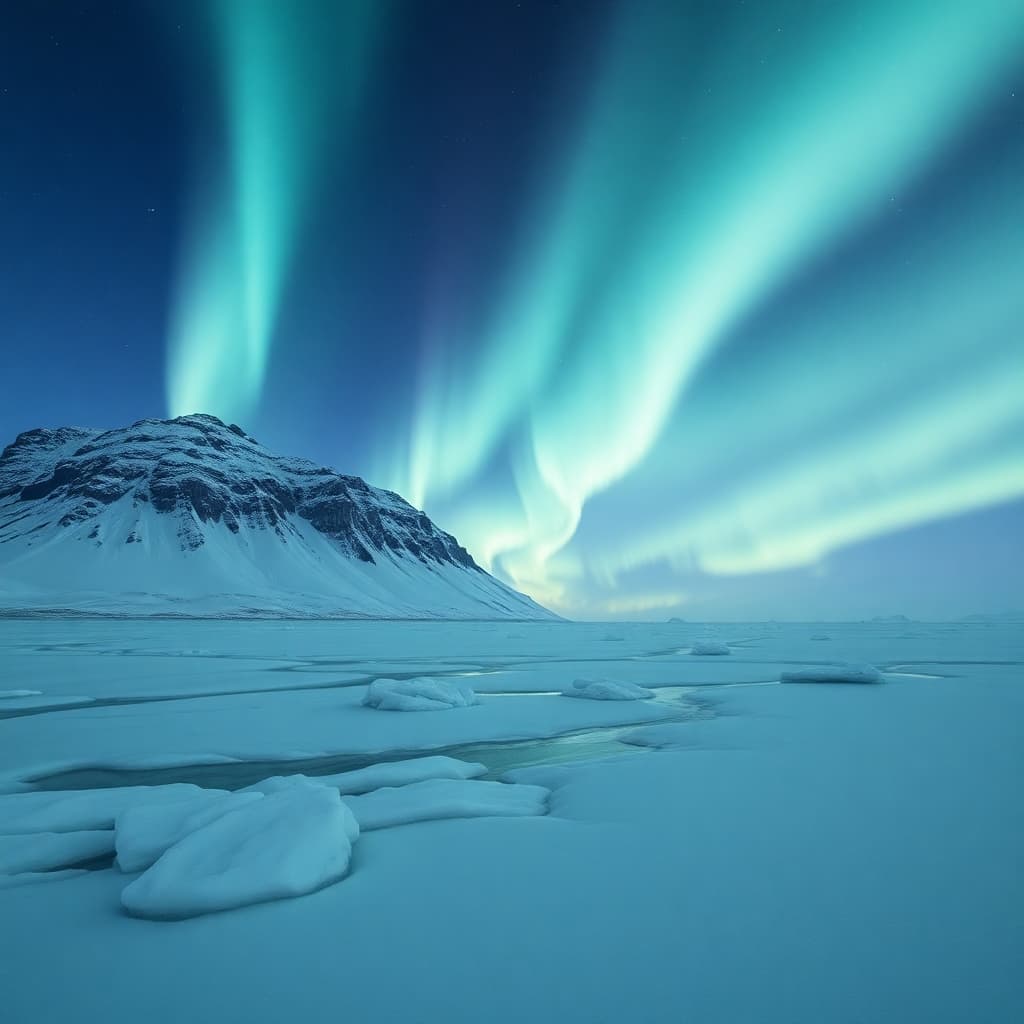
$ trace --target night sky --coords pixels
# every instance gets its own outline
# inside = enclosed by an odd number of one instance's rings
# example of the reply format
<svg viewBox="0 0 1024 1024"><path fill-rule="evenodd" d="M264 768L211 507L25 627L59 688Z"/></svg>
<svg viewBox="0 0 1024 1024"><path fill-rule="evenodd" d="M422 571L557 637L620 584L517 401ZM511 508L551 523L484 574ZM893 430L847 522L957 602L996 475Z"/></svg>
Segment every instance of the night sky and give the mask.
<svg viewBox="0 0 1024 1024"><path fill-rule="evenodd" d="M0 41L0 444L35 426L119 426L146 417L205 411L239 423L274 451L308 457L398 491L459 537L482 564L556 610L577 617L795 618L946 617L1024 607L1024 5L1010 0L920 0L837 2L634 0L182 0L92 3L44 1L7 6Z"/></svg>

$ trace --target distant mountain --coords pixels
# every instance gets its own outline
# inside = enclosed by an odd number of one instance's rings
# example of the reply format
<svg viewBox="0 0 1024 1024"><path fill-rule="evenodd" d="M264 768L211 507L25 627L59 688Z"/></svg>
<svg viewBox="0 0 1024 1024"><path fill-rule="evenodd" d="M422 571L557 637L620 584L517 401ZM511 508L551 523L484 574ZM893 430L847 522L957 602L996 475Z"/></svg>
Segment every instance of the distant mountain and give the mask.
<svg viewBox="0 0 1024 1024"><path fill-rule="evenodd" d="M273 455L239 427L199 414L168 420L143 420L123 429L100 431L65 427L24 432L0 454L0 610L69 610L121 614L245 615L264 614L376 617L497 618L554 618L551 613L482 570L460 544L396 494L306 461Z"/></svg>

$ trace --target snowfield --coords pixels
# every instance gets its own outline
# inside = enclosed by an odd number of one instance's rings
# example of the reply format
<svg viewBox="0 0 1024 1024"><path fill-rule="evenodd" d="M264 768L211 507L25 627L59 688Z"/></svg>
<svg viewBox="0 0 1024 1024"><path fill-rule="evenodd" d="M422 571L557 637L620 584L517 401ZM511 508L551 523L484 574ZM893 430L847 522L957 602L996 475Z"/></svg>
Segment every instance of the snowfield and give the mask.
<svg viewBox="0 0 1024 1024"><path fill-rule="evenodd" d="M644 1024L1005 1022L1023 1019L1024 809L1018 793L1024 773L1024 629L1012 622L716 625L710 633L730 657L693 657L708 635L707 624L201 621L0 619L0 688L28 692L0 703L0 1017L21 1024L64 1021L328 1024L336 1019L564 1024L633 1020ZM437 702L445 714L382 714L387 702ZM879 682L883 685L779 685L791 682Z"/></svg>

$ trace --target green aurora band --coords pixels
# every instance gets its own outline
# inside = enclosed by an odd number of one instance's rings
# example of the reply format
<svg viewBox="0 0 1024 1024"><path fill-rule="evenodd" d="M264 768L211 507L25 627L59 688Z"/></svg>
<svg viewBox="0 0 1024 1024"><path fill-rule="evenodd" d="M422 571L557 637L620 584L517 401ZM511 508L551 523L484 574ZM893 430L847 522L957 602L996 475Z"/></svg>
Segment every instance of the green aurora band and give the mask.
<svg viewBox="0 0 1024 1024"><path fill-rule="evenodd" d="M1016 225L997 213L986 222L1007 234L984 242L1007 253L1006 266L993 266L964 216L953 242L977 249L985 275L971 276L958 300L932 298L930 352L908 344L908 381L928 361L956 362L966 343L977 354L958 377L800 460L751 477L715 503L683 487L694 436L706 453L766 429L736 403L720 431L669 440L671 420L686 413L688 390L712 351L800 270L887 209L933 162L989 96L1024 39L1024 8L998 0L827 6L784 37L756 4L706 68L669 5L640 1L624 5L594 90L567 151L552 157L552 191L543 197L473 364L437 359L425 374L405 471L392 483L446 521L485 563L543 602L578 612L582 578L614 584L617 572L660 560L713 573L745 573L813 564L839 545L1024 493L1021 444L987 444L1020 428L1024 375L1019 346L979 347L1008 333ZM665 501L668 521L572 550L584 503L644 466L673 480L676 498ZM865 310L847 302L844 316L811 324L811 332L849 335L840 343L859 357L821 385L834 404L833 383L863 400L878 383L860 326ZM511 450L517 495L474 494L473 480L503 446ZM872 325L882 339L904 340L895 314ZM798 404L817 387L798 366L791 381ZM640 597L638 607L678 604L685 594ZM890 374L901 358L899 343L879 355ZM961 249L952 279L972 266ZM660 186L652 190L650 167L660 167ZM678 493L687 493L687 514L680 514Z"/></svg>
<svg viewBox="0 0 1024 1024"><path fill-rule="evenodd" d="M868 226L885 221L992 98L1024 42L1024 6L1000 0L904 0L900 3L751 4L726 18L710 53L671 2L628 0L610 25L597 72L576 119L547 133L553 142L482 332L426 323L416 407L373 474L452 529L483 564L550 606L572 614L616 614L679 606L688 598L683 585L636 593L622 583L638 567L666 564L678 572L729 575L815 565L843 545L1024 494L1024 355L1012 332L1024 312L1013 272L1021 257L1021 192L1012 168L993 168L926 239L910 233L884 265L824 289L748 353L741 370L713 358L801 275ZM229 420L250 417L259 406L281 304L328 147L353 139L386 6L373 0L345 0L306 20L299 5L263 0L213 0L208 31L221 76L228 161L198 168L195 194L169 339L168 398L172 415L203 409ZM628 527L588 531L589 516Z"/></svg>
<svg viewBox="0 0 1024 1024"><path fill-rule="evenodd" d="M308 18L309 4L258 0L212 0L207 6L209 41L220 76L229 158L224 166L200 166L183 254L177 299L171 320L167 385L171 415L207 411L229 420L250 417L260 400L282 297L327 143L351 132L371 62L372 48L385 7L383 0L349 0L331 7L327 17Z"/></svg>

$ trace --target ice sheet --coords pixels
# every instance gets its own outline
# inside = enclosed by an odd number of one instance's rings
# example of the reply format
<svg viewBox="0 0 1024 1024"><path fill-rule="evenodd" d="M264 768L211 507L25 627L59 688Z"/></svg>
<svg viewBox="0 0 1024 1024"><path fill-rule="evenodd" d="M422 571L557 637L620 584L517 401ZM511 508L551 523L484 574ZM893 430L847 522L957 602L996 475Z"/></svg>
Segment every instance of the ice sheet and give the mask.
<svg viewBox="0 0 1024 1024"><path fill-rule="evenodd" d="M139 922L113 912L126 879L116 871L90 871L59 885L21 883L0 892L0 963L4 971L4 1015L18 1021L85 1019L156 1024L208 1019L213 1005L251 1024L329 1024L343 1011L358 1020L589 1024L596 1020L815 1023L866 1019L878 1024L1024 1020L1019 968L1024 822L1017 793L1024 766L1019 724L1024 718L1024 632L1014 625L897 623L749 624L716 627L733 654L701 660L682 653L706 631L693 624L615 625L620 640L603 640L609 626L442 624L331 624L249 633L237 624L91 624L18 624L8 632L0 622L0 643L88 642L93 653L61 657L119 665L130 660L98 651L131 644L216 650L225 658L271 654L285 635L315 656L414 661L490 665L536 689L588 674L670 686L684 661L713 685L716 716L665 728L693 741L664 751L621 745L615 757L514 772L519 782L552 788L548 816L462 818L374 831L360 839L350 876L309 896L174 924ZM0 758L14 776L60 760L151 758L288 749L417 750L435 742L549 735L563 728L623 724L622 714L648 711L645 702L592 702L534 695L486 700L466 715L384 715L360 707L355 690L264 694L54 712L0 721ZM885 686L720 685L778 680L782 671L840 662L875 664L887 675ZM183 671L214 669L218 659L196 659Z"/></svg>

